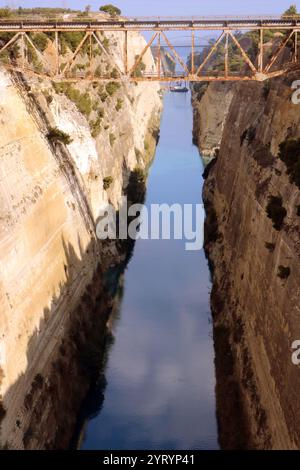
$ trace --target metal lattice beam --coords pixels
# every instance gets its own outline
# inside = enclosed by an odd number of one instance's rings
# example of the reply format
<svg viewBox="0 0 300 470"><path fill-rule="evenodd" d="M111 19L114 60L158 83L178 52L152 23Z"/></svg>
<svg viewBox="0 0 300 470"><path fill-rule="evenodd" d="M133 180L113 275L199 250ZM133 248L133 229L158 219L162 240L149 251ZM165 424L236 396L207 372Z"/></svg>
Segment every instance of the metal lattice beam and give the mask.
<svg viewBox="0 0 300 470"><path fill-rule="evenodd" d="M21 23L18 31L14 30L13 37L0 46L0 53L7 52L17 43L20 47L20 55L15 58L13 49L10 53L11 63L2 63L6 68L22 72L30 76L50 78L55 81L70 81L75 82L84 80L98 82L110 80L119 81L125 80L130 81L241 81L256 80L260 81L286 73L291 63L299 63L299 47L298 40L300 28L300 21L289 22L288 20L260 21L242 19L238 20L220 21L212 24L208 21L192 20L186 23L181 21L131 22L101 22L85 24L83 29L81 23L46 23L35 25ZM205 57L195 64L195 31L201 30L210 31L221 30L221 34L208 51ZM191 33L190 49L191 49L190 65L188 66L176 49L176 47L165 31L185 30ZM61 70L61 31L80 31L84 33L82 39ZM257 66L253 62L246 48L242 46L240 37L234 35L237 29L246 29L247 24L247 30L255 30L259 32ZM264 34L264 29L279 30L285 29L288 33L286 37L271 56L265 65L264 55L265 51ZM153 31L152 36L134 62L129 64L130 38L130 31ZM52 46L54 51L54 60L48 61L47 56L40 51L28 33L38 32L45 32L54 31L54 38ZM123 51L120 55L120 60L105 48L98 36L99 32L112 32L123 35L124 41ZM107 61L119 73L109 77L101 72L95 75L95 64L94 49L95 45L104 54ZM156 70L147 71L142 68L137 71L148 50L155 45L157 51L156 62ZM88 45L85 51L88 59L85 74L80 76L74 72L72 77L72 70L78 55L88 41ZM240 71L236 73L231 71L231 54L233 54L232 43L239 52L250 70L240 67ZM163 68L163 49L167 49L174 63L181 67L182 72L167 73ZM214 56L223 40L224 44L223 52L224 56L223 65L213 73L209 71ZM42 70L34 70L30 66L27 54L28 44L32 48L40 61ZM287 47L291 40L295 40L288 57L284 63L276 65L281 54ZM11 22L5 25L0 19L0 41L2 32L11 32L13 26ZM123 66L118 66L121 61Z"/></svg>

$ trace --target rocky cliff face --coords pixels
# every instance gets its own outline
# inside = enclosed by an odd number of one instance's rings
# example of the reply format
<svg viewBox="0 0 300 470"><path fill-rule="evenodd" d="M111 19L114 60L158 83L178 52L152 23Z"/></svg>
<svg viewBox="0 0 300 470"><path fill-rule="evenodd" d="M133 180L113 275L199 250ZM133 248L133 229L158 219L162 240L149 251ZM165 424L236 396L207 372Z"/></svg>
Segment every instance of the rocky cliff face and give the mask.
<svg viewBox="0 0 300 470"><path fill-rule="evenodd" d="M116 281L122 271L127 255L126 247L121 247L114 243L101 243L97 240L95 230L100 206L110 201L117 207L136 167L145 169L154 153L161 107L159 84L128 84L119 86L81 86L72 88L43 82L25 84L18 78L1 71L0 79L1 135L0 191L1 207L0 243L1 270L0 293L0 400L1 444L9 448L66 448L69 443L81 402L99 366L106 332L106 323L117 299L114 291L105 287L105 275L114 265ZM50 143L46 135L53 126L65 132L73 141L68 145ZM111 57L117 64L118 50L123 47L117 37L109 37L111 45ZM144 40L136 34L132 40L131 55L139 54L144 46ZM144 58L148 66L155 66L150 51Z"/></svg>
<svg viewBox="0 0 300 470"><path fill-rule="evenodd" d="M281 79L276 79L266 84L252 83L233 86L233 94L223 129L219 155L210 168L204 191L207 212L205 248L210 261L213 275L213 287L211 299L215 339L217 385L216 389L220 443L223 448L291 449L300 448L300 415L297 398L300 385L299 367L292 364L292 342L300 338L299 313L300 309L299 290L300 268L300 221L299 217L300 189L288 178L286 165L278 156L280 143L300 139L300 107L291 103L291 83L300 76L294 72ZM214 87L209 86L209 94L200 101L200 112L205 123L200 129L201 142L207 141L207 136L202 133L209 129L208 135L219 134L219 127L213 114L212 119L201 106L204 99L209 100ZM218 108L225 101L218 98L213 107Z"/></svg>
<svg viewBox="0 0 300 470"><path fill-rule="evenodd" d="M198 145L200 152L203 157L212 157L220 147L224 126L234 92L234 85L231 83L221 83L215 82L208 85L205 83L193 84L193 103L194 119L193 136L195 144Z"/></svg>

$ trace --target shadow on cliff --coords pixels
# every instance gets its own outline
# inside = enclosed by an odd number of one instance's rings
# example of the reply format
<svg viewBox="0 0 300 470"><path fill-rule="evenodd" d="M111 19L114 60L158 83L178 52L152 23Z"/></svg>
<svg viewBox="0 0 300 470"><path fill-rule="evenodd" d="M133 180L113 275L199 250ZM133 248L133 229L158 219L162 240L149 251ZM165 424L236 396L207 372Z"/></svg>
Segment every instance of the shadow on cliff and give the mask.
<svg viewBox="0 0 300 470"><path fill-rule="evenodd" d="M10 421L7 427L4 422L3 430L8 429L8 434L1 436L2 445L9 448L11 441L17 442L17 447L29 448L62 449L68 448L74 429L81 404L90 387L95 386L104 389L105 379L103 371L109 348L113 341L110 316L117 310L122 295L122 276L129 258L129 252L121 254L118 264L109 267L109 261L93 263L93 259L97 254L97 242L91 242L84 253L79 243L79 253L78 257L73 246L64 243L66 261L64 268L66 275L66 282L60 286L59 295L53 296L51 307L44 309L41 321L28 342L27 355L27 369L10 388L4 397L4 407L9 406L5 411L4 420ZM87 269L93 270L90 283L82 291L79 303L73 301L73 296L78 299L78 291L81 281L85 279ZM101 407L102 394L95 405L96 411Z"/></svg>
<svg viewBox="0 0 300 470"><path fill-rule="evenodd" d="M134 240L100 241L93 239L84 251L78 239L78 255L72 245L63 241L65 256L64 268L66 279L59 287L59 293L53 296L50 308L44 308L39 325L29 340L27 350L27 369L10 388L4 396L3 402L6 409L2 420L1 445L6 448L15 447L29 449L66 449L77 441L87 418L99 412L103 402L106 382L105 375L105 366L110 347L113 342L111 326L118 316L118 309L123 293L123 274L134 250ZM134 197L135 201L141 202L145 196L145 176L140 170L131 172L127 193L129 199ZM84 405L78 421L78 415L84 401Z"/></svg>

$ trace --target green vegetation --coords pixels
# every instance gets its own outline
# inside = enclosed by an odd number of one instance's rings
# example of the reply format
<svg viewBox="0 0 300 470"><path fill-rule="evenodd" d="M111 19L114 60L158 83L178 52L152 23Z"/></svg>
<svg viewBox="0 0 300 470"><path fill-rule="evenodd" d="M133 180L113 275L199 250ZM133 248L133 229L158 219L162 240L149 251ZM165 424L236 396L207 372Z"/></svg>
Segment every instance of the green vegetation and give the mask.
<svg viewBox="0 0 300 470"><path fill-rule="evenodd" d="M69 49L73 52L75 52L76 48L77 48L84 37L85 33L83 32L76 32L72 31L74 32L65 32L61 33L60 38L61 52L63 56L67 51L67 49Z"/></svg>
<svg viewBox="0 0 300 470"><path fill-rule="evenodd" d="M196 82L191 86L193 86L193 90L196 94L197 92L197 101L200 101L202 97L205 93L208 87L209 83L207 82Z"/></svg>
<svg viewBox="0 0 300 470"><path fill-rule="evenodd" d="M101 42L106 51L108 51L109 45L109 39L107 37L103 37L103 40L102 38Z"/></svg>
<svg viewBox="0 0 300 470"><path fill-rule="evenodd" d="M47 135L47 137L51 143L61 143L67 145L71 143L72 141L71 137L68 134L61 130L56 127L50 129Z"/></svg>
<svg viewBox="0 0 300 470"><path fill-rule="evenodd" d="M96 68L94 73L95 77L101 77L102 75L102 69L100 65L98 65L97 68Z"/></svg>
<svg viewBox="0 0 300 470"><path fill-rule="evenodd" d="M267 216L272 220L274 228L279 231L282 228L284 220L287 214L287 212L283 205L282 197L280 196L271 196L270 195L268 204L266 209L267 213Z"/></svg>
<svg viewBox="0 0 300 470"><path fill-rule="evenodd" d="M70 100L74 102L78 109L81 113L88 117L92 110L92 101L90 95L86 92L82 93L71 85L67 83L53 83L54 88L57 93L62 93L66 95Z"/></svg>
<svg viewBox="0 0 300 470"><path fill-rule="evenodd" d="M123 105L123 100L120 98L117 99L116 108L115 106L116 111L122 110L121 109Z"/></svg>
<svg viewBox="0 0 300 470"><path fill-rule="evenodd" d="M145 71L146 67L145 63L141 60L134 71L134 76L136 77L140 77L142 76L144 71ZM135 62L138 59L139 55L136 55L135 58Z"/></svg>
<svg viewBox="0 0 300 470"><path fill-rule="evenodd" d="M297 8L296 4L291 5L284 13L283 16L290 16L297 15L298 11L297 13Z"/></svg>
<svg viewBox="0 0 300 470"><path fill-rule="evenodd" d="M116 141L116 138L114 134L112 133L109 134L109 139L111 147L113 146L115 141Z"/></svg>
<svg viewBox="0 0 300 470"><path fill-rule="evenodd" d="M112 71L110 77L111 75L111 78L115 79L119 78L119 73L116 67L114 67Z"/></svg>
<svg viewBox="0 0 300 470"><path fill-rule="evenodd" d="M90 122L90 126L91 132L92 137L95 138L100 134L101 128L101 118L96 118L96 119Z"/></svg>
<svg viewBox="0 0 300 470"><path fill-rule="evenodd" d="M278 267L278 271L277 276L282 279L286 279L290 276L291 272L291 271L290 267L285 267L281 265Z"/></svg>
<svg viewBox="0 0 300 470"><path fill-rule="evenodd" d="M279 157L286 165L287 169L287 173L289 176L292 183L296 184L300 190L300 139L288 139L281 143L279 147Z"/></svg>
<svg viewBox="0 0 300 470"><path fill-rule="evenodd" d="M3 8L0 8L0 18L8 18L12 16L12 11L7 7Z"/></svg>
<svg viewBox="0 0 300 470"><path fill-rule="evenodd" d="M38 56L33 47L29 44L28 43L27 52L27 56L28 62L30 62L37 71L41 71L43 67L41 62L38 57Z"/></svg>
<svg viewBox="0 0 300 470"><path fill-rule="evenodd" d="M100 96L101 101L103 104L106 100L108 96L108 95L107 93L103 91L104 92L101 92L99 96Z"/></svg>
<svg viewBox="0 0 300 470"><path fill-rule="evenodd" d="M142 158L142 154L140 150L139 149L135 147L135 153L136 157L138 160Z"/></svg>
<svg viewBox="0 0 300 470"><path fill-rule="evenodd" d="M103 178L103 189L106 190L110 187L113 182L113 178L112 176L108 176Z"/></svg>
<svg viewBox="0 0 300 470"><path fill-rule="evenodd" d="M0 53L0 59L2 63L7 64L10 62L10 58L9 54L7 50L5 50Z"/></svg>
<svg viewBox="0 0 300 470"><path fill-rule="evenodd" d="M106 13L108 13L110 16L115 17L121 15L121 10L117 7L111 4L106 4L108 5L104 5L99 8L99 11Z"/></svg>
<svg viewBox="0 0 300 470"><path fill-rule="evenodd" d="M144 199L146 188L146 181L147 177L146 173L144 169L138 166L136 166L134 170L130 174L129 181L127 189L127 197L130 202L138 203L142 203Z"/></svg>
<svg viewBox="0 0 300 470"><path fill-rule="evenodd" d="M102 108L101 107L98 111L96 119L90 122L90 124L91 134L93 138L96 138L99 134L101 130L101 126L102 120L104 116L104 109Z"/></svg>
<svg viewBox="0 0 300 470"><path fill-rule="evenodd" d="M273 243L267 242L266 241L265 246L271 253L274 252L275 248L276 245Z"/></svg>
<svg viewBox="0 0 300 470"><path fill-rule="evenodd" d="M49 39L46 34L42 33L37 33L33 36L32 41L37 49L43 52L46 48L48 44L49 40Z"/></svg>
<svg viewBox="0 0 300 470"><path fill-rule="evenodd" d="M110 82L106 85L105 89L107 93L109 96L113 96L117 91L120 87L120 84L116 82Z"/></svg>

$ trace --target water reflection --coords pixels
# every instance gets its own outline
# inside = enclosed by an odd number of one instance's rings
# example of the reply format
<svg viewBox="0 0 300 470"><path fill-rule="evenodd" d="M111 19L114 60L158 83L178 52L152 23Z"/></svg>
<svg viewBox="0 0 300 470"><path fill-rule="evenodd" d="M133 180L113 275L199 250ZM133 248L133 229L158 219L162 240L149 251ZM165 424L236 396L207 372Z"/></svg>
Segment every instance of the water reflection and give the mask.
<svg viewBox="0 0 300 470"><path fill-rule="evenodd" d="M108 343L107 361L104 367L106 379L102 377L88 404L88 420L81 448L86 449L194 449L210 449L218 447L215 414L213 349L209 321L209 272L203 251L195 252L185 252L184 241L138 240L133 255L125 275L125 285L120 309L118 321L112 323L112 334L116 339ZM165 106L159 144L148 182L146 204L166 202L171 203L201 203L202 177L202 167L197 150L192 144L192 111L189 96L168 94L165 98Z"/></svg>

